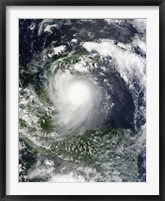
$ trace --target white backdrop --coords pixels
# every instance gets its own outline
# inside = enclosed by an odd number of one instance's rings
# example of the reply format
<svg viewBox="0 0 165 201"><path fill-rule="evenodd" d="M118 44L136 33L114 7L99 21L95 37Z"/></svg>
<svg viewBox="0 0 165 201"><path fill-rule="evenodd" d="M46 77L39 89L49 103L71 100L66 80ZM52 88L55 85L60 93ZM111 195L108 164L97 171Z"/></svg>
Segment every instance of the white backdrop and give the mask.
<svg viewBox="0 0 165 201"><path fill-rule="evenodd" d="M33 7L11 6L7 8L7 19L6 24L7 32L6 39L7 45L6 49L7 61L7 134L6 138L7 142L7 157L7 185L6 187L8 195L94 195L159 195L159 8L157 7L112 7L108 6L82 7L62 7L58 6L44 7ZM25 182L25 183L18 182L18 101L19 93L18 95L19 67L18 50L19 40L18 35L19 31L18 22L20 18L80 18L147 18L147 157L146 166L147 182L141 183L95 183L45 183L39 182L29 183Z"/></svg>

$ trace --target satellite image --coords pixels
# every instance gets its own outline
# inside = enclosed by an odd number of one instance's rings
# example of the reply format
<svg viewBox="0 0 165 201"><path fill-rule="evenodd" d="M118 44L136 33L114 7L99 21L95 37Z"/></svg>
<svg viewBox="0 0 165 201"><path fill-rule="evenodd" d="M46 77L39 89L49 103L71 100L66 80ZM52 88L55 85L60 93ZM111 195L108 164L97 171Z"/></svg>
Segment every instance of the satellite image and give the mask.
<svg viewBox="0 0 165 201"><path fill-rule="evenodd" d="M146 19L19 19L19 182L146 182Z"/></svg>

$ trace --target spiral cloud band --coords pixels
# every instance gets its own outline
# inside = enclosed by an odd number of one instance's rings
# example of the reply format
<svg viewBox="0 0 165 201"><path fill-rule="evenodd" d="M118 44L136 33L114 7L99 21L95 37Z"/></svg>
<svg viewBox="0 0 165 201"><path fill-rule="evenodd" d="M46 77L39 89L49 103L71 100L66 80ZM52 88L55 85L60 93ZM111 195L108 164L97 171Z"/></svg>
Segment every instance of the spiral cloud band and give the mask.
<svg viewBox="0 0 165 201"><path fill-rule="evenodd" d="M71 74L68 70L63 71L59 70L56 74L51 77L49 84L49 95L58 113L55 116L55 120L61 128L62 127L65 131L71 132L78 131L82 132L88 129L96 129L104 120L102 103L103 97L101 88L93 81L86 76L79 75L75 75Z"/></svg>

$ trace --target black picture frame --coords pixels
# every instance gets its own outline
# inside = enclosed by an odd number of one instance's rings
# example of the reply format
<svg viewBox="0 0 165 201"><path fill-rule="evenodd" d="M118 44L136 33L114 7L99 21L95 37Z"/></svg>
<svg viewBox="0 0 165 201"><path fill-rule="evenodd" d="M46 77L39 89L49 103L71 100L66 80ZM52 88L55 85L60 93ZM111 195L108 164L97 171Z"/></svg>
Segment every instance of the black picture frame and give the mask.
<svg viewBox="0 0 165 201"><path fill-rule="evenodd" d="M96 0L95 1L89 0L78 0L80 1L72 0L10 0L0 0L0 42L1 46L0 51L0 200L15 200L19 201L34 200L41 200L39 201L48 200L99 200L107 200L122 201L126 200L137 201L143 200L154 201L158 200L163 201L165 200L165 150L164 146L165 142L164 116L165 112L165 94L164 89L165 81L164 83L165 69L165 29L165 1L161 0L100 0L102 1ZM29 196L24 195L19 196L15 195L6 195L6 151L7 147L6 142L6 92L6 41L6 7L9 6L52 6L50 5L57 6L55 5L66 6L129 6L159 6L159 27L160 39L159 43L160 47L159 64L159 90L160 94L159 99L159 128L160 130L159 135L160 139L159 144L159 157L160 161L159 168L160 172L159 173L160 186L159 195L153 195L155 196L147 195L137 195L131 196L131 195L99 196L94 195L88 196L83 195L78 196L74 195L68 196L67 195L63 196L62 195L58 196L36 195Z"/></svg>

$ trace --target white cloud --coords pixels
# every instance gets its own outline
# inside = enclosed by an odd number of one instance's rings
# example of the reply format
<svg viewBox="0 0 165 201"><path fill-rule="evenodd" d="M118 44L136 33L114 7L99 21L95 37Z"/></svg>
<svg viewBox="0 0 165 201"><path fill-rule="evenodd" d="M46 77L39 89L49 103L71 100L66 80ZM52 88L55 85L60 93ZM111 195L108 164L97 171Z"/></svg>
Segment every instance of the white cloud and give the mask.
<svg viewBox="0 0 165 201"><path fill-rule="evenodd" d="M135 20L130 20L130 22L137 30L141 32L145 32L146 28L146 19L133 19Z"/></svg>

